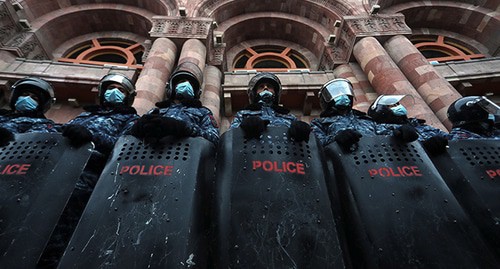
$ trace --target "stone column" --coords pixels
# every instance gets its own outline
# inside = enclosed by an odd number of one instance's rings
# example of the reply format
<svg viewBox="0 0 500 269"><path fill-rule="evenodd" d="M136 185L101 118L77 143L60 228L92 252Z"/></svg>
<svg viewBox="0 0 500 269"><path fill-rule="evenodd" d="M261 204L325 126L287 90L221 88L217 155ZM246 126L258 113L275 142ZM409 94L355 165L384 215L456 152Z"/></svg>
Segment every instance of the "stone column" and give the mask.
<svg viewBox="0 0 500 269"><path fill-rule="evenodd" d="M201 100L202 104L211 110L219 126L221 126L221 117L220 113L221 109L221 97L220 99L222 80L222 73L217 67L213 66L207 66L204 71L204 82L203 91L201 96Z"/></svg>
<svg viewBox="0 0 500 269"><path fill-rule="evenodd" d="M164 99L165 91L165 87L169 77L173 70L177 52L177 48L171 40L166 38L158 38L153 44L140 75L135 85L136 86L137 94L133 105L137 110L139 115L145 114L146 112L155 107L155 103Z"/></svg>
<svg viewBox="0 0 500 269"><path fill-rule="evenodd" d="M391 58L379 42L374 37L365 37L356 43L354 47L353 53L358 62L363 70L367 75L370 82L378 94L407 94L413 96L413 103L409 97L402 101L408 109L409 116L426 120L426 123L446 131L445 127L415 89Z"/></svg>
<svg viewBox="0 0 500 269"><path fill-rule="evenodd" d="M371 104L367 98L365 93L361 86L359 81L350 65L344 64L334 68L333 72L336 78L342 78L347 79L353 84L353 88L355 99L353 108L361 111L366 112L370 104Z"/></svg>
<svg viewBox="0 0 500 269"><path fill-rule="evenodd" d="M205 69L206 57L207 51L205 46L200 40L196 39L189 39L183 44L179 59L178 64L179 65L185 62L190 62L196 64L200 69L203 73L204 67Z"/></svg>
<svg viewBox="0 0 500 269"><path fill-rule="evenodd" d="M452 125L447 116L447 110L450 104L461 96L455 88L442 77L410 41L404 36L399 35L391 38L384 44L385 49L421 96L449 131Z"/></svg>

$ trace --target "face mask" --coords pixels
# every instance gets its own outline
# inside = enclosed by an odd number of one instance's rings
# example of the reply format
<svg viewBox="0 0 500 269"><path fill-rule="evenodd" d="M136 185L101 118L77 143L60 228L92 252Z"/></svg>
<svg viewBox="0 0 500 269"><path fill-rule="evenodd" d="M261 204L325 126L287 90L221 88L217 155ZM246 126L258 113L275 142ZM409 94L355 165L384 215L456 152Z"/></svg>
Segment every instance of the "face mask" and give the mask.
<svg viewBox="0 0 500 269"><path fill-rule="evenodd" d="M496 117L494 116L496 115L490 114L488 116L488 120L490 120L494 122L495 122Z"/></svg>
<svg viewBox="0 0 500 269"><path fill-rule="evenodd" d="M274 99L274 95L272 92L265 90L258 94L259 103L262 104L266 105L270 105L272 104Z"/></svg>
<svg viewBox="0 0 500 269"><path fill-rule="evenodd" d="M335 98L334 97L335 106L340 106L347 107L351 105L351 101L349 97L346 95L341 95Z"/></svg>
<svg viewBox="0 0 500 269"><path fill-rule="evenodd" d="M176 96L179 97L186 99L190 99L194 98L194 91L192 85L187 81L177 84L176 89Z"/></svg>
<svg viewBox="0 0 500 269"><path fill-rule="evenodd" d="M27 111L33 111L37 109L38 105L37 101L36 101L29 96L19 96L15 104L15 109L18 111L24 112Z"/></svg>
<svg viewBox="0 0 500 269"><path fill-rule="evenodd" d="M407 115L407 111L405 107L402 105L398 105L394 107L392 107L390 108L395 116L403 116Z"/></svg>
<svg viewBox="0 0 500 269"><path fill-rule="evenodd" d="M113 88L111 89L106 90L104 98L105 101L109 103L115 104L119 103L123 103L125 96L126 95L116 88Z"/></svg>

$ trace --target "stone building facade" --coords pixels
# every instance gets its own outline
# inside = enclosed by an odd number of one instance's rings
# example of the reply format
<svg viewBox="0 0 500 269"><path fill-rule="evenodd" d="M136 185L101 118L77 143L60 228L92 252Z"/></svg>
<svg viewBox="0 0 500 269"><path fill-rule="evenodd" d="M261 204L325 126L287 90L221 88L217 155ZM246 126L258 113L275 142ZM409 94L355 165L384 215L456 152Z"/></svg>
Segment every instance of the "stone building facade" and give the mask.
<svg viewBox="0 0 500 269"><path fill-rule="evenodd" d="M235 113L247 104L246 84L257 71L274 71L282 81L284 90L281 103L302 119L308 121L319 115L318 91L323 83L335 77L349 78L354 84L357 109L364 111L379 94L410 94L414 98L408 106L410 115L427 120L429 124L447 130L450 126L446 113L449 104L463 95L486 95L496 102L500 102L500 1L494 0L413 1L405 0L124 0L0 0L0 87L3 107L7 105L10 85L24 76L40 76L54 85L57 102L46 116L58 122L65 122L82 112L81 106L95 102L97 93L96 86L100 78L111 71L124 73L135 81L138 92L134 106L142 115L164 98L164 88L170 74L178 64L187 61L197 64L204 72L202 103L213 111L224 132Z"/></svg>

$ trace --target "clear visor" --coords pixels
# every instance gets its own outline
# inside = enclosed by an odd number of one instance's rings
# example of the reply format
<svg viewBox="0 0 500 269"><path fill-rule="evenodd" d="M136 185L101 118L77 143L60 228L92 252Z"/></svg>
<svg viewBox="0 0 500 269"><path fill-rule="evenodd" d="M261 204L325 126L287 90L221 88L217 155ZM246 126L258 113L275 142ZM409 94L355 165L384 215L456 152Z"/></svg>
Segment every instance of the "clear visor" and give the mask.
<svg viewBox="0 0 500 269"><path fill-rule="evenodd" d="M322 99L328 103L337 97L343 95L354 96L351 84L348 81L341 79L337 80L333 80L322 88L319 94Z"/></svg>
<svg viewBox="0 0 500 269"><path fill-rule="evenodd" d="M375 101L372 106L373 109L376 109L377 105L381 105L390 106L394 105L400 102L406 97L409 96L412 101L410 104L413 104L414 102L413 96L409 95L380 95ZM404 100L408 100L408 98L407 98Z"/></svg>
<svg viewBox="0 0 500 269"><path fill-rule="evenodd" d="M479 98L478 98L476 103L482 108L490 114L491 114L495 115L496 119L498 117L500 117L500 107L496 104L487 98L483 96Z"/></svg>

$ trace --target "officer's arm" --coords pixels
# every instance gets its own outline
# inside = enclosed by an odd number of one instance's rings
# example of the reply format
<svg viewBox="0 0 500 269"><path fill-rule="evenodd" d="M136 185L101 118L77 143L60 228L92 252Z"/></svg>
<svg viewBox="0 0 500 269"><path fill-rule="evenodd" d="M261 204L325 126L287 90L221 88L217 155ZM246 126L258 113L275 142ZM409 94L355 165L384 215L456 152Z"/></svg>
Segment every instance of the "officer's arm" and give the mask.
<svg viewBox="0 0 500 269"><path fill-rule="evenodd" d="M333 142L334 140L334 136L328 134L328 127L319 120L316 119L311 122L312 131L317 138L318 138L323 146L325 146Z"/></svg>

